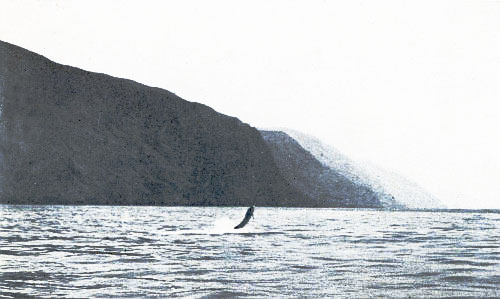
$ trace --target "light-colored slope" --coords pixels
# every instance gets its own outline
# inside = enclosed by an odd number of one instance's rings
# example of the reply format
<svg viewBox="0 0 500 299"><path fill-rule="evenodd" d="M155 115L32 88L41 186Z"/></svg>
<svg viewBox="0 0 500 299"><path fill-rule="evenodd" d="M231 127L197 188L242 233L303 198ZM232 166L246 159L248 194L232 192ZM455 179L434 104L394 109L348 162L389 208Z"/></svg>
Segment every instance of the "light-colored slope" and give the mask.
<svg viewBox="0 0 500 299"><path fill-rule="evenodd" d="M352 160L333 147L325 144L316 138L290 129L281 129L298 142L304 149L308 151L319 161L324 165L336 170L340 173L358 184L368 186L378 194L380 200L387 206L392 206L393 199L408 208L416 209L423 208L443 208L444 206L441 202L415 183L397 174L382 169L372 164L366 163L361 164Z"/></svg>
<svg viewBox="0 0 500 299"><path fill-rule="evenodd" d="M436 198L417 184L396 173L385 170L369 162L361 164L361 169L369 176L384 188L389 193L393 195L398 202L400 202L407 207L413 209L421 209L444 208L446 207Z"/></svg>

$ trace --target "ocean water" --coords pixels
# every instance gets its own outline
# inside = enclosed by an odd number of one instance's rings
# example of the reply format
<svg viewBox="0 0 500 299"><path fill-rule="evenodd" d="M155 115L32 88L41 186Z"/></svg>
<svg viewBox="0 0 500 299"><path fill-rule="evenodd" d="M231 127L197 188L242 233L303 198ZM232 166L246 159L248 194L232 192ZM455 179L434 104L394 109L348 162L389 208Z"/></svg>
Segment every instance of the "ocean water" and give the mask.
<svg viewBox="0 0 500 299"><path fill-rule="evenodd" d="M390 297L500 297L500 213L475 211L424 212L335 209L257 208L254 219L242 230L231 229L244 217L246 208L140 207L54 206L4 206L0 207L0 297L72 298L105 297L255 297L333 297L337 298Z"/></svg>

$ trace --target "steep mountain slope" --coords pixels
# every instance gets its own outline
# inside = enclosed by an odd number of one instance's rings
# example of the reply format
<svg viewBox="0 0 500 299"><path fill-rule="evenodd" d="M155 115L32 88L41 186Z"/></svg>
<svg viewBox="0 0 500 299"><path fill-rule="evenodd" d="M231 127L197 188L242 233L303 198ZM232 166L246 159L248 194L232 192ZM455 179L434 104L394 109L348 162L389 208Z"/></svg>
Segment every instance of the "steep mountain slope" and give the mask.
<svg viewBox="0 0 500 299"><path fill-rule="evenodd" d="M293 138L284 132L276 131L260 131L263 137L270 147L275 159L276 163L291 186L293 186L310 197L314 206L327 207L364 207L379 208L384 207L383 203L378 198L376 193L367 186L357 182L336 169L322 163L310 152L303 147Z"/></svg>
<svg viewBox="0 0 500 299"><path fill-rule="evenodd" d="M342 206L347 206L346 202L352 202L352 206L371 206L389 208L442 208L442 204L423 189L414 183L396 174L388 172L367 164L362 165L353 161L332 147L326 145L316 138L291 130L283 131L260 131L264 138L271 148L277 164L290 184L300 189L314 200L340 202L344 199ZM308 163L297 164L294 160L301 161L304 156L308 157ZM343 189L342 186L350 186Z"/></svg>
<svg viewBox="0 0 500 299"><path fill-rule="evenodd" d="M0 203L102 204L179 205L303 205L309 200L294 188L288 185L277 168L270 152L258 131L234 118L223 115L204 105L188 102L165 90L150 87L131 81L86 71L52 62L44 57L4 42L0 43Z"/></svg>

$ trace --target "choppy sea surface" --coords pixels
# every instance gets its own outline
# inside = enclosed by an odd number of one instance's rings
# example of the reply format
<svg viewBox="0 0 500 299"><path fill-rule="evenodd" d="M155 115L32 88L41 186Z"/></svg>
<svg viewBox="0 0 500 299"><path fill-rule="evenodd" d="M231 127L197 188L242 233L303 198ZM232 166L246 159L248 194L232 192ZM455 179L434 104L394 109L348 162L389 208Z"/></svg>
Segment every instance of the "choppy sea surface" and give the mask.
<svg viewBox="0 0 500 299"><path fill-rule="evenodd" d="M500 297L500 211L467 211L427 212L332 209L256 208L255 217L243 230L232 229L244 216L246 208L47 206L18 206L0 205L0 297L72 298L105 297L312 297L360 298L366 297Z"/></svg>

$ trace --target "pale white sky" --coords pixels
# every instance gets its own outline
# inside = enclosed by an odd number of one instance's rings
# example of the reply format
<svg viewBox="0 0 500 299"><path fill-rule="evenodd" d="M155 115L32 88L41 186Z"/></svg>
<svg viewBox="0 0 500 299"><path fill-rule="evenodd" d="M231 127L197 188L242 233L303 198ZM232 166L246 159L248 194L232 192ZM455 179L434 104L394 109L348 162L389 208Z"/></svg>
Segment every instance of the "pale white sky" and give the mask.
<svg viewBox="0 0 500 299"><path fill-rule="evenodd" d="M366 160L404 175L422 186L452 208L500 208L500 103L500 1L162 1L0 1L0 39L39 53L57 62L129 79L170 90L187 100L200 102L257 127L289 127L317 137L355 159Z"/></svg>

